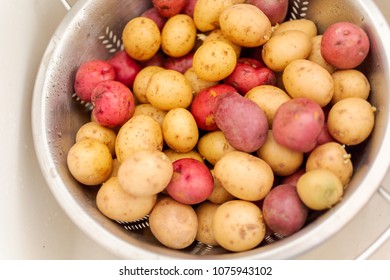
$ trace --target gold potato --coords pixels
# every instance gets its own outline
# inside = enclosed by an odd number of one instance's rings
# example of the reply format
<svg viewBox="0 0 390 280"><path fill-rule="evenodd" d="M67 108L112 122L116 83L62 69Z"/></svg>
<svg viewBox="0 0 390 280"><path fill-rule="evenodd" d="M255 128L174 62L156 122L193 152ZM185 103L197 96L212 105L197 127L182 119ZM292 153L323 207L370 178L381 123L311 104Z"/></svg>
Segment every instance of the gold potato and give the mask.
<svg viewBox="0 0 390 280"><path fill-rule="evenodd" d="M310 37L313 37L317 35L317 28L314 22L308 19L293 19L295 20L290 20L282 22L282 23L277 25L274 31L272 36L274 36L286 31L293 30L297 30L303 32Z"/></svg>
<svg viewBox="0 0 390 280"><path fill-rule="evenodd" d="M199 139L197 146L199 152L210 164L215 165L218 160L226 153L232 151L237 150L231 146L227 140L223 132L219 130L216 131L208 132Z"/></svg>
<svg viewBox="0 0 390 280"><path fill-rule="evenodd" d="M167 112L167 111L159 109L152 105L153 104L147 103L149 104L140 104L136 106L134 111L133 116L142 115L147 115L151 117L158 123L161 125L162 125L163 120Z"/></svg>
<svg viewBox="0 0 390 280"><path fill-rule="evenodd" d="M334 94L331 103L334 104L344 98L351 97L358 97L367 100L370 92L370 84L368 80L364 74L358 70L354 69L349 69L345 70L339 70L333 73L332 76L334 83Z"/></svg>
<svg viewBox="0 0 390 280"><path fill-rule="evenodd" d="M240 56L242 47L234 43L227 38L223 33L221 29L216 29L212 31L206 36L205 37L203 41L205 43L212 41L222 41L228 43L234 50L238 59Z"/></svg>
<svg viewBox="0 0 390 280"><path fill-rule="evenodd" d="M321 53L321 47L322 35L318 35L311 38L312 46L311 51L307 59L318 64L327 70L327 71L332 74L335 70L336 71L335 67L328 63L323 57Z"/></svg>
<svg viewBox="0 0 390 280"><path fill-rule="evenodd" d="M207 88L218 84L218 81L209 81L201 79L196 73L193 67L191 67L185 71L184 75L187 79L190 84L193 91L194 96L196 96L202 90Z"/></svg>
<svg viewBox="0 0 390 280"><path fill-rule="evenodd" d="M139 71L134 80L133 87L133 93L136 99L139 103L146 104L150 103L147 98L146 94L146 90L150 80L153 75L154 74L162 70L164 70L164 68L159 66L146 66Z"/></svg>
<svg viewBox="0 0 390 280"><path fill-rule="evenodd" d="M228 201L235 199L235 197L226 190L222 185L220 181L215 177L215 173L214 169L210 170L214 180L214 185L213 190L211 194L207 199L209 201L216 204L221 204Z"/></svg>
<svg viewBox="0 0 390 280"><path fill-rule="evenodd" d="M168 148L163 151L167 156L170 160L172 162L173 162L179 159L186 158L192 158L204 163L204 161L202 157L197 151L193 150L187 152L181 153L183 152L178 152L172 149Z"/></svg>
<svg viewBox="0 0 390 280"><path fill-rule="evenodd" d="M214 236L212 227L212 223L214 215L219 206L220 205L209 202L206 201L201 204L195 209L198 219L198 228L196 238L197 241L213 246L217 246L219 245Z"/></svg>

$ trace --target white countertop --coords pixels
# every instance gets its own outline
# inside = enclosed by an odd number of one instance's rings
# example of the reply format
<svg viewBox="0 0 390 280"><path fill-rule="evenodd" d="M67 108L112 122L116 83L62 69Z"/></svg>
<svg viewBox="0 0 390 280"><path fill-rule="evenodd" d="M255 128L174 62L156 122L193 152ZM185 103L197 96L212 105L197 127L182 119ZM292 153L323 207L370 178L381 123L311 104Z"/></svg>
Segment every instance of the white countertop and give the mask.
<svg viewBox="0 0 390 280"><path fill-rule="evenodd" d="M32 141L31 124L31 105L35 76L42 56L50 37L66 12L59 0L15 0L11 1L3 1L0 11L0 24L2 40L0 47L1 64L0 69L0 91L4 99L0 104L0 114L1 156L0 170L2 181L0 200L0 259L117 259L118 257L107 251L77 228L57 203L45 182L38 165ZM390 205L379 194L375 194L366 207L345 227L336 235L311 251L298 258L304 259L354 259L360 254L390 226ZM390 259L390 239L370 257L376 259ZM390 3L386 0L375 0L384 13L390 20ZM383 181L387 190L390 190L390 176Z"/></svg>

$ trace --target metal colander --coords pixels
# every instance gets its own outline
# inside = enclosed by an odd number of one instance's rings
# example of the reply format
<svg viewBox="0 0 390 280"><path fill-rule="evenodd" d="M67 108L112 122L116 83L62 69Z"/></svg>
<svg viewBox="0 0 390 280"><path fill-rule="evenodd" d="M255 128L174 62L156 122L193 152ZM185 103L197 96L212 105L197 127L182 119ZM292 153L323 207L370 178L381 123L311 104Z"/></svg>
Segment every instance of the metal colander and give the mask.
<svg viewBox="0 0 390 280"><path fill-rule="evenodd" d="M119 257L133 259L153 259L172 258L195 259L207 258L230 259L283 259L292 258L318 245L333 235L352 219L377 191L389 200L389 194L380 186L390 164L390 118L389 114L390 102L390 52L387 47L390 42L390 32L385 20L373 2L369 0L296 0L290 1L289 17L293 19L306 18L313 20L321 34L329 24L343 20L350 21L364 28L371 39L371 49L368 57L360 69L366 74L372 87L370 102L377 108L375 128L370 138L362 145L352 148L360 151L354 155L354 175L342 201L333 208L320 215L316 213L310 217L306 226L294 235L286 238L276 234L267 236L259 247L246 252L232 253L221 248L197 243L183 250L174 250L164 247L154 238L149 229L146 217L134 223L122 223L110 220L101 214L96 207L95 200L97 189L80 185L69 173L66 162L67 152L73 144L78 127L90 120L88 104L82 104L70 96L74 95L73 84L75 73L81 63L93 59L107 59L116 51L122 48L120 37L125 24L151 6L150 1L138 0L79 0L72 6L65 0L60 0L69 11L53 35L42 60L36 79L32 108L33 138L40 166L48 184L58 202L73 221L89 236ZM389 230L381 237L381 243L389 234Z"/></svg>

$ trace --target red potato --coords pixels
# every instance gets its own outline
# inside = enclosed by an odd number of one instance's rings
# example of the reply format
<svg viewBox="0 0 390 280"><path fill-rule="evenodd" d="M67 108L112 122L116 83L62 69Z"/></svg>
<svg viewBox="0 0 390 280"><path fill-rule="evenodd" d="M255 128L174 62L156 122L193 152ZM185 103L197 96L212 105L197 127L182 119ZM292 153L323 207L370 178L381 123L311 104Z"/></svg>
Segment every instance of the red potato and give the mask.
<svg viewBox="0 0 390 280"><path fill-rule="evenodd" d="M251 153L259 149L265 143L269 128L267 118L263 110L253 101L243 96L236 92L231 92L220 96L217 101L214 113L217 126L224 134L227 140L231 146L240 151Z"/></svg>
<svg viewBox="0 0 390 280"><path fill-rule="evenodd" d="M180 57L167 57L167 58L164 63L164 68L172 70L175 70L183 74L191 67L192 67L192 63L194 54L194 52L192 52Z"/></svg>
<svg viewBox="0 0 390 280"><path fill-rule="evenodd" d="M186 5L182 11L183 14L186 14L190 16L191 17L193 17L195 5L196 5L197 0L187 0L187 4Z"/></svg>
<svg viewBox="0 0 390 280"><path fill-rule="evenodd" d="M122 50L115 53L112 58L110 58L107 62L111 64L114 68L116 75L116 76L115 80L118 81L131 88L133 86L134 80L139 71L142 69L141 65L135 60L128 55L125 51Z"/></svg>
<svg viewBox="0 0 390 280"><path fill-rule="evenodd" d="M123 125L126 121L130 119L134 112L135 108L135 102L133 94L128 87L117 81L103 81L97 85L92 94L91 101L94 107L92 113L96 122L105 127L117 127Z"/></svg>
<svg viewBox="0 0 390 280"><path fill-rule="evenodd" d="M140 15L146 17L147 17L153 20L161 31L163 28L167 20L167 18L162 16L159 12L155 7L152 7Z"/></svg>
<svg viewBox="0 0 390 280"><path fill-rule="evenodd" d="M282 104L276 112L273 122L273 126L272 126L274 138L277 143L290 149L306 153L312 150L317 144L317 139L320 134L324 124L324 113L319 104L308 98L295 98L297 99L292 99Z"/></svg>
<svg viewBox="0 0 390 280"><path fill-rule="evenodd" d="M209 87L199 92L194 98L192 102L190 110L199 128L208 131L214 131L219 129L215 121L214 110L217 100L218 96L230 92L237 92L232 86L224 84L219 84L214 86Z"/></svg>
<svg viewBox="0 0 390 280"><path fill-rule="evenodd" d="M287 14L289 4L289 0L247 0L246 3L249 4L256 6L266 14L270 21L272 25L274 25L278 23L282 23L285 19Z"/></svg>
<svg viewBox="0 0 390 280"><path fill-rule="evenodd" d="M266 224L271 230L284 236L289 236L301 229L304 225L306 221L308 213L308 207L303 204L299 197L295 186L290 184L283 184L273 188L267 195L264 200L262 208L264 220Z"/></svg>
<svg viewBox="0 0 390 280"><path fill-rule="evenodd" d="M287 176L283 177L281 181L281 184L287 184L296 185L300 177L306 172L304 167L301 167L292 174Z"/></svg>
<svg viewBox="0 0 390 280"><path fill-rule="evenodd" d="M197 204L206 200L211 194L213 190L214 184L213 176L208 168L204 163L192 158L182 158L173 162L173 174L171 180L167 186L166 191L172 198L181 203L190 205Z"/></svg>
<svg viewBox="0 0 390 280"><path fill-rule="evenodd" d="M240 94L245 95L248 91L257 86L264 85L276 85L276 78L274 72L268 68L260 61L254 59L248 58L242 58L238 60L238 61L236 66L234 70L228 77L224 79L224 82L236 88L236 89Z"/></svg>
<svg viewBox="0 0 390 280"><path fill-rule="evenodd" d="M327 123L324 123L324 124L318 137L317 138L317 146L320 145L330 142L336 141L335 140L330 133L328 127Z"/></svg>
<svg viewBox="0 0 390 280"><path fill-rule="evenodd" d="M153 66L158 66L163 68L164 67L165 59L166 61L166 56L162 51L158 51L151 59L144 61L141 62L142 67Z"/></svg>
<svg viewBox="0 0 390 280"><path fill-rule="evenodd" d="M367 33L360 27L352 23L343 21L332 24L326 28L323 34L321 44L321 54L326 61L333 66L339 69L351 69L360 65L367 56L370 48L370 42Z"/></svg>
<svg viewBox="0 0 390 280"><path fill-rule="evenodd" d="M81 64L76 73L74 84L74 89L78 97L83 101L90 102L92 93L97 84L102 81L115 80L116 74L113 66L109 63L105 61L99 60L91 60Z"/></svg>
<svg viewBox="0 0 390 280"><path fill-rule="evenodd" d="M166 18L169 18L180 13L183 10L187 3L187 0L153 0L152 3L153 5L162 16Z"/></svg>

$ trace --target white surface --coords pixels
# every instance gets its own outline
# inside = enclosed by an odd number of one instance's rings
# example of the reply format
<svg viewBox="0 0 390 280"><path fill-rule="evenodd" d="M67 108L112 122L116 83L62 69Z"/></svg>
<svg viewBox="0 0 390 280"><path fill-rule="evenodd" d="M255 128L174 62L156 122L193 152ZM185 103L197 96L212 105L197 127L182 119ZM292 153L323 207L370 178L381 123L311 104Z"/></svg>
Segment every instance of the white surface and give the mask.
<svg viewBox="0 0 390 280"><path fill-rule="evenodd" d="M16 0L8 1L2 0L2 6L0 10L0 23L2 42L0 46L0 92L4 99L0 104L0 113L1 157L0 170L2 182L2 191L0 195L0 259L116 259L117 257L104 249L78 229L59 206L50 192L41 174L36 158L31 135L31 104L35 75L45 48L52 34L66 12L59 0ZM376 239L390 224L390 206L377 193L357 217L338 234L318 247L300 257L302 259L352 259L356 257ZM390 259L390 239L371 257L377 259ZM390 3L386 0L376 0L383 12L390 18ZM385 181L389 190L390 176Z"/></svg>

